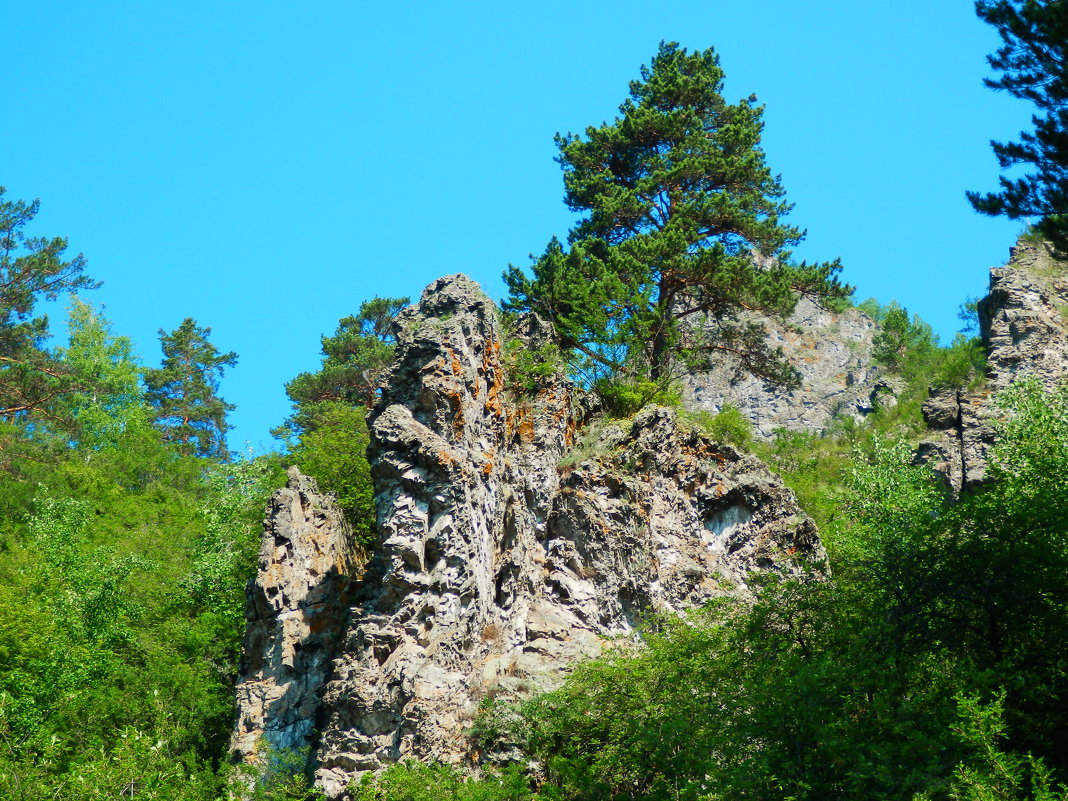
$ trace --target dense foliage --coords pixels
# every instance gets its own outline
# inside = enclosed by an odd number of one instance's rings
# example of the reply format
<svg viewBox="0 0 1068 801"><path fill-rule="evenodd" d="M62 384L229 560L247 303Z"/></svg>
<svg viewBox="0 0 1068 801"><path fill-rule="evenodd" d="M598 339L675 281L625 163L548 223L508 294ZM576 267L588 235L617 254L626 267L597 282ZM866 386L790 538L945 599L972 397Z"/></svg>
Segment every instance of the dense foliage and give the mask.
<svg viewBox="0 0 1068 801"><path fill-rule="evenodd" d="M94 286L85 275L83 258L64 259L65 239L32 237L26 230L38 206L15 201L0 205L3 229L0 304L4 401L0 503L0 798L33 801L48 799L218 799L231 781L225 754L233 718L233 688L244 621L243 585L254 568L263 506L270 489L281 481L276 460L263 458L226 464L213 457L224 455L225 405L211 409L205 438L171 436L155 425L163 403L149 394L129 339L116 334L101 312L77 297L70 300L67 344L49 349L46 318L33 316L35 300ZM213 370L233 362L233 354L220 356L205 340L207 332L189 321L174 336L159 375L179 372L195 392L198 380L214 392Z"/></svg>
<svg viewBox="0 0 1068 801"><path fill-rule="evenodd" d="M796 384L796 374L769 345L760 324L737 317L742 309L783 316L792 310L800 293L833 300L849 294L837 280L838 264L792 264L786 248L799 243L804 233L780 220L790 209L777 177L767 167L760 145L762 109L753 96L729 105L721 95L724 75L713 49L691 53L673 43L662 43L650 66L643 67L615 121L587 129L584 135L557 135L568 207L586 215L568 236L569 250L554 238L532 266L532 278L515 266L506 271L510 310L532 310L553 322L564 349L587 379L624 374L663 383L683 372L702 369L723 352L739 356L748 370L773 380Z"/></svg>

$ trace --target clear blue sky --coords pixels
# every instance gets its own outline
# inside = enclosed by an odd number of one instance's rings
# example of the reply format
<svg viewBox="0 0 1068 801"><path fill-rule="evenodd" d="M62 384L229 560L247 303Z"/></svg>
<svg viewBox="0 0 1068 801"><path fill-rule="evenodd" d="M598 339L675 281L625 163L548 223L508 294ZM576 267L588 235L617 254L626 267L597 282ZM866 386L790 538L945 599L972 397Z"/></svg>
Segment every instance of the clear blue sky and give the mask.
<svg viewBox="0 0 1068 801"><path fill-rule="evenodd" d="M502 294L501 272L570 227L552 136L612 118L632 79L664 38L692 49L717 48L726 72L728 100L754 93L766 104L764 150L796 206L789 220L809 231L799 255L812 261L841 257L859 298L897 299L951 338L960 302L985 291L987 267L1003 262L1021 225L972 213L963 191L995 188L997 169L988 140L1013 138L1029 122L1029 106L984 88L985 55L997 46L996 32L976 20L968 0L903 0L891 4L849 0L675 1L656 11L650 2L418 3L220 1L36 2L7 4L3 17L6 82L0 113L0 181L11 198L42 199L36 234L66 236L104 286L90 295L151 366L159 363L158 328L174 329L186 315L211 328L218 348L238 351L240 364L225 377L222 394L237 405L229 444L271 445L267 432L288 414L283 382L319 363L319 338L371 296L413 295L442 273L466 272L498 299Z"/></svg>

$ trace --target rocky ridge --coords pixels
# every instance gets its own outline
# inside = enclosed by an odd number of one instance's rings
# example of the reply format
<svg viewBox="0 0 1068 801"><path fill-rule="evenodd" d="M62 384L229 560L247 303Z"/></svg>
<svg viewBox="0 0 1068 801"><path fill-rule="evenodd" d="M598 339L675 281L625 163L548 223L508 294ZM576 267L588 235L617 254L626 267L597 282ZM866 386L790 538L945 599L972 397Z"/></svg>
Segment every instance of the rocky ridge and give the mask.
<svg viewBox="0 0 1068 801"><path fill-rule="evenodd" d="M252 764L263 746L275 752L310 748L315 738L315 715L348 611L348 584L358 565L350 530L332 497L320 493L313 479L290 467L287 486L276 491L268 503L256 578L246 589L246 624L240 680L236 688L238 716L231 742L231 752L240 761Z"/></svg>
<svg viewBox="0 0 1068 801"><path fill-rule="evenodd" d="M483 697L516 698L559 683L576 661L632 637L641 619L653 613L682 612L725 593L744 594L751 571L796 572L804 561L822 561L823 553L813 522L798 508L792 492L758 460L710 441L666 409L648 409L627 424L589 428L575 441L587 414L580 394L563 376L545 380L532 396L514 399L507 389L497 310L472 281L460 275L437 280L398 320L398 355L371 423L371 457L380 538L363 577L328 591L347 597L346 613L324 628L274 626L272 636L248 637L248 649L267 648L268 655L246 654L248 666L285 663L268 654L316 652L314 685L300 714L315 721L315 737L290 724L271 722L275 692L256 692L256 670L242 680L237 750L246 755L255 732L292 732L287 743L314 741L317 782L331 798L342 798L350 780L408 756L476 767L481 758L467 734ZM261 575L289 573L299 585L301 570L283 555L261 561ZM534 348L547 333L536 318L524 319L518 334ZM268 521L263 552L277 555L277 523Z"/></svg>

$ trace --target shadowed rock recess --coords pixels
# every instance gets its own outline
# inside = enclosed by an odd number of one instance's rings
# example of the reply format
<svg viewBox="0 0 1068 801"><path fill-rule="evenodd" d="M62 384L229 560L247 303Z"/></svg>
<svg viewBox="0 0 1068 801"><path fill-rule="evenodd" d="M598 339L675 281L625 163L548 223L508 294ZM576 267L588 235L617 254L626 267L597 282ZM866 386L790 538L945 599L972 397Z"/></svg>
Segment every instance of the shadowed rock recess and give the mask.
<svg viewBox="0 0 1068 801"><path fill-rule="evenodd" d="M557 685L578 660L597 655L616 638L630 638L643 617L656 612L681 612L724 594L745 594L751 571L796 572L803 561L822 562L823 552L813 523L799 508L792 493L761 462L689 430L670 409L650 408L630 421L583 430L583 394L562 376L545 380L533 395L514 399L506 389L498 311L473 282L458 274L438 280L397 320L398 356L371 422L370 456L376 496L379 541L363 576L352 582L349 614L330 631L274 626L295 653L334 648L324 683L317 677L301 712L315 721L314 756L317 783L335 800L358 775L408 757L474 766L479 759L468 733L483 697L518 698ZM244 691L237 741L247 746L254 731L293 730L292 743L309 739L295 723L272 723L271 695ZM547 334L535 317L519 322L519 336L534 346ZM261 562L261 577L274 570L298 570L275 559ZM249 636L247 648L276 647L274 638ZM262 665L268 658L249 653L247 664ZM268 520L265 544L277 527Z"/></svg>

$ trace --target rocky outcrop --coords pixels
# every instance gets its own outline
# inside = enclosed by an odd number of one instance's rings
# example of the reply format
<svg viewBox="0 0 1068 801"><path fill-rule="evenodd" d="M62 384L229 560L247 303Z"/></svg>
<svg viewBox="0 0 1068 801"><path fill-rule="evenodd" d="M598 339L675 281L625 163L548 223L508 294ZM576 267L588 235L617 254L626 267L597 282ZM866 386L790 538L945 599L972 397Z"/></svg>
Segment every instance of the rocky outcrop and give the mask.
<svg viewBox="0 0 1068 801"><path fill-rule="evenodd" d="M1020 241L1010 252L1010 262L1005 266L990 269L990 292L978 305L981 336L988 351L988 377L991 390L998 391L1024 375L1033 375L1049 387L1068 374L1068 265L1055 260L1046 245Z"/></svg>
<svg viewBox="0 0 1068 801"><path fill-rule="evenodd" d="M739 370L737 364L728 357L712 371L684 377L684 402L687 408L718 412L727 404L737 407L753 425L755 436L769 439L777 429L814 433L823 433L837 416L848 416L858 420L874 411L878 403L893 403L898 389L896 382L877 368L872 361L873 338L877 329L873 320L856 308L837 313L822 308L804 296L785 323L761 316L753 317L767 328L769 343L774 347L781 347L787 360L797 368L801 376L801 386L795 390L786 390Z"/></svg>
<svg viewBox="0 0 1068 801"><path fill-rule="evenodd" d="M994 429L989 419L989 394L984 391L970 391L952 388L934 390L922 407L923 417L930 430L930 437L919 444L916 454L916 462L927 465L941 475L954 492L973 489L986 481L987 457L994 440Z"/></svg>
<svg viewBox="0 0 1068 801"><path fill-rule="evenodd" d="M353 583L345 611L324 599L330 581L340 600L348 588L343 545L299 543L331 527L315 523L327 508L298 475L271 503L259 580L251 592L250 623L235 751L248 756L261 736L274 745L314 743L316 782L334 799L360 774L408 757L475 766L488 756L476 750L467 734L483 697L518 698L559 683L576 662L632 637L643 617L684 611L725 593L745 594L753 571L795 572L803 562L821 562L823 554L813 523L799 509L792 493L757 460L710 441L665 409L649 409L627 424L586 428L579 443L574 442L585 416L582 395L562 376L544 380L532 397L510 398L501 351L502 334L494 305L464 276L437 280L398 320L398 357L370 425L379 540L363 577ZM547 334L536 318L526 318L517 332L532 348ZM298 551L320 567L299 571ZM331 609L318 619L311 610Z"/></svg>
<svg viewBox="0 0 1068 801"><path fill-rule="evenodd" d="M238 717L230 748L236 760L252 764L263 747L275 752L296 751L311 747L315 738L315 717L328 673L347 621L349 606L347 588L357 563L350 530L332 497L319 493L314 481L291 466L286 487L275 492L268 505L256 579L246 588L246 627L240 680L236 688Z"/></svg>
<svg viewBox="0 0 1068 801"><path fill-rule="evenodd" d="M954 492L974 488L986 480L988 453L995 439L994 414L990 400L993 394L1020 378L1031 375L1050 388L1068 374L1068 265L1055 260L1046 245L1021 241L1011 249L1009 263L990 270L990 292L978 304L981 339L987 352L986 385L979 391L947 389L934 390L923 406L923 413L932 435L918 446L917 460L930 465L943 476Z"/></svg>

